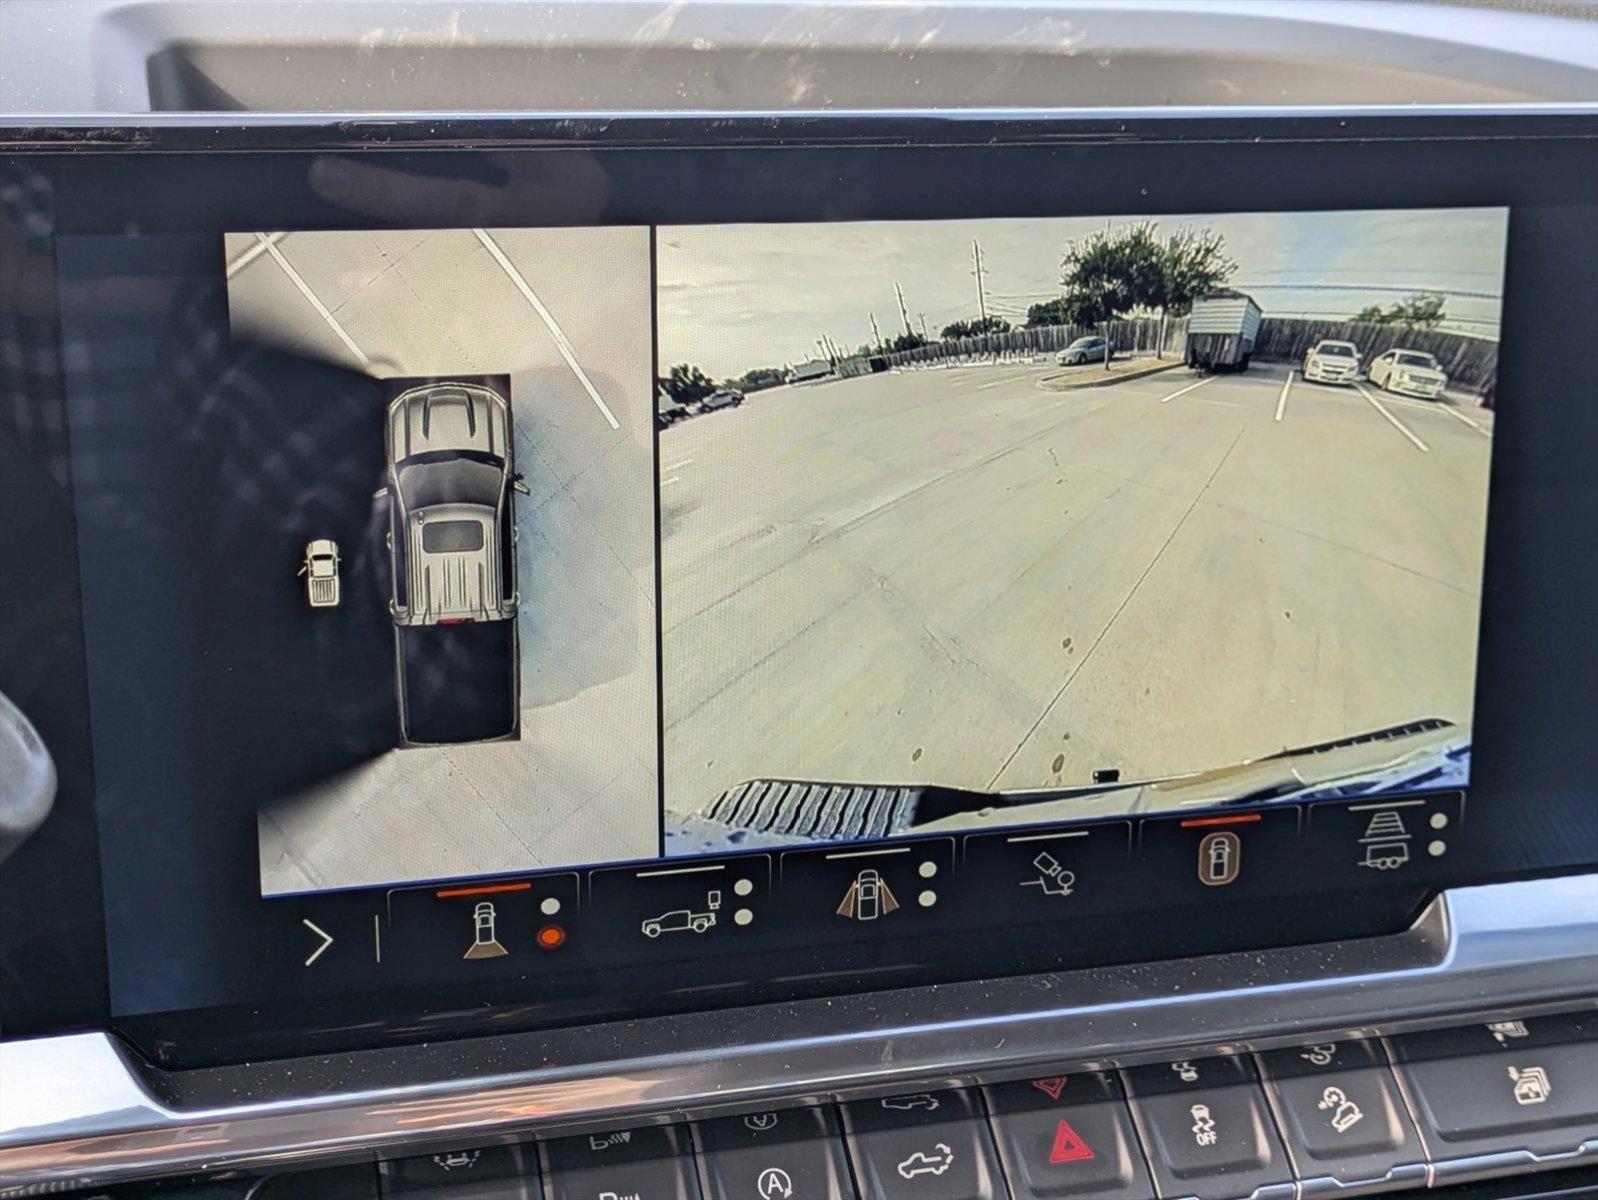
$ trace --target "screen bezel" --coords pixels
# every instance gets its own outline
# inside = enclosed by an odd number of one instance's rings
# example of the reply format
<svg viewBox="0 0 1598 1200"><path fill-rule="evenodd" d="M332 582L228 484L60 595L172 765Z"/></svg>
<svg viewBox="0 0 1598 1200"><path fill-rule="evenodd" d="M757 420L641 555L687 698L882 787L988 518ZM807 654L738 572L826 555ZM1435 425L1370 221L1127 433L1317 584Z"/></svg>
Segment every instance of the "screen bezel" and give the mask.
<svg viewBox="0 0 1598 1200"><path fill-rule="evenodd" d="M1570 348L1582 344L1581 314L1598 306L1590 266L1598 255L1591 162L1598 121L1586 112L1537 115L1500 113L1244 117L886 116L405 121L24 130L0 140L0 154L34 153L56 181L67 219L89 229L366 228L373 222L320 205L295 183L315 153L378 155L446 179L482 178L495 155L563 169L577 153L599 168L608 190L598 209L576 212L547 195L489 197L473 224L639 224L1479 206L1511 209L1500 374L1505 393L1575 398L1586 384ZM1124 914L1115 934L1038 949L999 929L965 941L957 964L926 938L865 951L782 946L727 962L686 962L634 992L600 1004L594 998L615 979L601 964L566 995L529 997L525 985L456 986L115 1016L105 987L103 906L96 877L62 885L51 864L98 861L82 640L73 664L24 700L63 762L63 792L52 822L0 872L7 1036L89 1026L117 1028L163 1063L196 1062L392 1041L936 981L1386 933L1407 925L1440 888L1574 870L1598 862L1598 828L1581 818L1598 762L1583 716L1595 711L1598 671L1583 615L1598 610L1598 561L1559 533L1598 526L1598 493L1584 449L1594 445L1595 415L1568 403L1541 426L1502 412L1493 461L1476 696L1476 743L1466 852L1412 884L1310 894L1264 911L1217 901L1199 937L1157 903ZM76 553L53 572L62 596L76 594ZM420 204L403 225L461 225ZM1550 815L1533 823L1516 819L1527 802ZM1537 294L1520 295L1517 280L1539 280ZM50 536L70 538L68 513ZM252 838L247 886L256 885Z"/></svg>

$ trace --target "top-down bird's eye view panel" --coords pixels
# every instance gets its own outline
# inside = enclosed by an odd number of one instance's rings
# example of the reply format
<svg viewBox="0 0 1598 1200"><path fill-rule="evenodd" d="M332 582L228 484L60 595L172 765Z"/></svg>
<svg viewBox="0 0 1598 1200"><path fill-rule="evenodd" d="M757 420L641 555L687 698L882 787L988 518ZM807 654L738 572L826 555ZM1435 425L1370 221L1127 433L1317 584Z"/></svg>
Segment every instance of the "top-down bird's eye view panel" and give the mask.
<svg viewBox="0 0 1598 1200"><path fill-rule="evenodd" d="M0 6L0 1167L0 1200L1232 1200L1569 1200L1598 1195L1598 515L1598 7L1559 0L771 0L459 0L13 0Z"/></svg>

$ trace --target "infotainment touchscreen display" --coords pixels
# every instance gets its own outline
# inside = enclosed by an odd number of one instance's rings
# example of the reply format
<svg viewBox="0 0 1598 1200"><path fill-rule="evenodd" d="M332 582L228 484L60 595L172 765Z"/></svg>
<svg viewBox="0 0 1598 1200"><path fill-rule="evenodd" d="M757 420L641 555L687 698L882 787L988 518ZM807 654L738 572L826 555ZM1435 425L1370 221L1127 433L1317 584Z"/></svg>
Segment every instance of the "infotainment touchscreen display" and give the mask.
<svg viewBox="0 0 1598 1200"><path fill-rule="evenodd" d="M235 374L313 371L326 383L188 394L148 428L139 456L228 532L174 547L193 579L224 569L197 630L220 713L279 742L281 751L227 786L256 800L262 890L268 894L1195 809L1247 800L1290 802L1467 785L1507 211L1482 208L780 225L238 232L222 239ZM1384 808L1367 831L1365 866L1384 871L1448 845ZM1063 889L1069 872L1040 850L1035 885ZM62 244L64 263L103 256L91 238ZM128 606L126 580L104 578L108 606ZM80 454L112 431L80 421ZM251 414L270 426L238 437Z"/></svg>
<svg viewBox="0 0 1598 1200"><path fill-rule="evenodd" d="M1580 707L1581 661L1542 642L1592 590L1592 561L1531 511L1584 437L1569 400L1571 292L1549 285L1592 203L1528 161L1519 184L1490 182L1454 142L1355 142L1327 127L1322 145L1220 138L1202 157L1155 139L1064 148L997 130L993 146L723 146L541 149L5 159L6 302L46 297L7 325L3 560L34 564L27 589L0 580L12 622L0 641L0 688L36 723L62 774L53 825L97 871L69 885L34 840L0 871L30 881L27 904L102 922L108 1011L172 1051L191 1014L251 1006L289 1024L310 1004L345 1043L467 1006L529 1022L883 983L1187 953L1396 929L1447 881L1544 867L1535 826L1513 823L1512 780L1566 797L1579 764L1535 749Z"/></svg>

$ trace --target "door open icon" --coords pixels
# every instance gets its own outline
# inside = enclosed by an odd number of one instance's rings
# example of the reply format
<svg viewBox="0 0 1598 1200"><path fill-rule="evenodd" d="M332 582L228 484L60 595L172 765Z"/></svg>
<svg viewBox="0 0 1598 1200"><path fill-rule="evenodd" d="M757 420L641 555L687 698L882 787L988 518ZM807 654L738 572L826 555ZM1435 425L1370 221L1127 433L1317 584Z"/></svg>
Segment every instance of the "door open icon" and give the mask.
<svg viewBox="0 0 1598 1200"><path fill-rule="evenodd" d="M473 915L473 942L462 957L467 960L494 958L508 955L508 951L498 940L496 934L496 912L493 903L485 901L476 904Z"/></svg>

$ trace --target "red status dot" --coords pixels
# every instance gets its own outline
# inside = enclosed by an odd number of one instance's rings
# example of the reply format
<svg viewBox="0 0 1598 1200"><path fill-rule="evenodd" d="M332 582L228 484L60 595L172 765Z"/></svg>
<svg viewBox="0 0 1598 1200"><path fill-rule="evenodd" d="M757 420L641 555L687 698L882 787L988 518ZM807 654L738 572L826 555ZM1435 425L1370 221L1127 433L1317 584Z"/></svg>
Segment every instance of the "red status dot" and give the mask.
<svg viewBox="0 0 1598 1200"><path fill-rule="evenodd" d="M567 936L565 931L560 925L550 924L542 927L537 931L536 940L541 949L552 950L561 946L565 941Z"/></svg>

